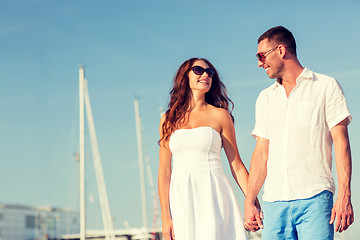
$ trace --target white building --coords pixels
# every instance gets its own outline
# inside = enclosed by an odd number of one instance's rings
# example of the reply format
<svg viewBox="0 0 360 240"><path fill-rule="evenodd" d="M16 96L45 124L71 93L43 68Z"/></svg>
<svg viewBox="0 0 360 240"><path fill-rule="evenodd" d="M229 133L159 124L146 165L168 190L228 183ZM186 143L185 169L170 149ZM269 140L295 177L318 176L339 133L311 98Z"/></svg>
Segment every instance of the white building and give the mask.
<svg viewBox="0 0 360 240"><path fill-rule="evenodd" d="M79 214L68 209L48 207L33 207L20 205L0 204L0 240L24 240L47 239L59 239L62 235L66 234L79 233Z"/></svg>

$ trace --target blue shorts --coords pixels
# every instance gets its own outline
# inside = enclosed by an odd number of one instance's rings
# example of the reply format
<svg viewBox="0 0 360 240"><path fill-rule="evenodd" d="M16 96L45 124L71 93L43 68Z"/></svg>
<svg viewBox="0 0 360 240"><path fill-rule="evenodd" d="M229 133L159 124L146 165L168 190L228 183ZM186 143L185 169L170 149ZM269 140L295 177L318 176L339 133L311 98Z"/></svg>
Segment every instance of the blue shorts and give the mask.
<svg viewBox="0 0 360 240"><path fill-rule="evenodd" d="M333 194L329 191L323 191L313 197L306 199L288 201L264 202L263 207L264 217L263 221L264 227L262 231L262 240L292 239L297 240L307 240L311 239L322 240L334 240L334 231L333 224L329 224L331 215L331 210L333 206Z"/></svg>

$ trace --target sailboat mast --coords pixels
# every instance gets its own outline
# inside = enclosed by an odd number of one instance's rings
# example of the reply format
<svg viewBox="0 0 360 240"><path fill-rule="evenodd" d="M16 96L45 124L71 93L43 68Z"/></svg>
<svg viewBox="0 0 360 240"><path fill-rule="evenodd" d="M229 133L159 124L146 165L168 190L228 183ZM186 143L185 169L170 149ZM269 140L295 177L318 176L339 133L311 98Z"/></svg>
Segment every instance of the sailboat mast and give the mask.
<svg viewBox="0 0 360 240"><path fill-rule="evenodd" d="M138 151L139 168L140 182L141 191L142 207L143 226L146 230L148 225L147 222L147 212L146 201L145 186L144 173L143 154L141 126L141 122L139 108L139 103L137 98L135 98L134 101L135 112L136 128L137 133Z"/></svg>
<svg viewBox="0 0 360 240"><path fill-rule="evenodd" d="M108 197L105 183L103 171L99 149L96 134L94 121L92 111L88 89L87 84L86 78L84 82L85 102L85 106L87 117L90 137L91 143L91 147L93 155L94 165L96 176L99 196L102 215L105 233L105 240L115 240L115 236L114 232L113 223L110 210Z"/></svg>
<svg viewBox="0 0 360 240"><path fill-rule="evenodd" d="M79 120L80 118L79 125L79 137L80 141L79 146L80 150L79 148L80 182L80 240L85 240L85 225L86 227L85 218L85 161L84 154L85 150L84 137L84 70L83 66L80 66L79 73Z"/></svg>

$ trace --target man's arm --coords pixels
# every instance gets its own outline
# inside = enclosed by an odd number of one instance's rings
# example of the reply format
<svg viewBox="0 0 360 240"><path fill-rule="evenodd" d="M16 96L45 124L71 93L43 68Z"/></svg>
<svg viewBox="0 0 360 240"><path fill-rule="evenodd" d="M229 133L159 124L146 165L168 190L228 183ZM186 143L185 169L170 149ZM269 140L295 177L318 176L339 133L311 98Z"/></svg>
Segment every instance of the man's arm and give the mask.
<svg viewBox="0 0 360 240"><path fill-rule="evenodd" d="M261 210L256 206L256 202L257 196L264 182L267 172L267 165L268 155L269 143L268 139L257 137L256 145L252 156L250 170L249 174L247 194L245 199L244 208L245 227L249 230L254 232L260 229L258 228L263 228L262 219L263 218Z"/></svg>
<svg viewBox="0 0 360 240"><path fill-rule="evenodd" d="M351 180L352 166L351 153L347 127L348 123L348 117L331 129L331 134L333 139L335 152L335 159L337 171L339 188L338 192L338 196L336 201L333 207L330 221L330 225L334 223L336 218L335 231L341 232L345 230L353 223L354 219L354 215L352 206L351 201Z"/></svg>

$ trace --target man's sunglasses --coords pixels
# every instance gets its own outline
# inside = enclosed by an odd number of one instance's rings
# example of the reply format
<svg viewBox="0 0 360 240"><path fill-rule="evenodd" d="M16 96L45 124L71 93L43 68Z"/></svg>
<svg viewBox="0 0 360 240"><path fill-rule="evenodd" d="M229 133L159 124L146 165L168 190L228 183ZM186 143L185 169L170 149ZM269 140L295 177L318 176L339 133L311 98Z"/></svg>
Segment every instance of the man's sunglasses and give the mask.
<svg viewBox="0 0 360 240"><path fill-rule="evenodd" d="M204 69L203 67L199 66L194 66L190 69L197 75L202 75L205 71L209 77L212 78L215 73L215 72L212 68L208 68Z"/></svg>
<svg viewBox="0 0 360 240"><path fill-rule="evenodd" d="M265 52L260 52L256 54L256 56L258 60L259 61L263 63L265 63L266 59L267 56L272 52L277 49L280 45L276 46L276 47L269 50ZM288 46L282 45L283 46L286 48Z"/></svg>

